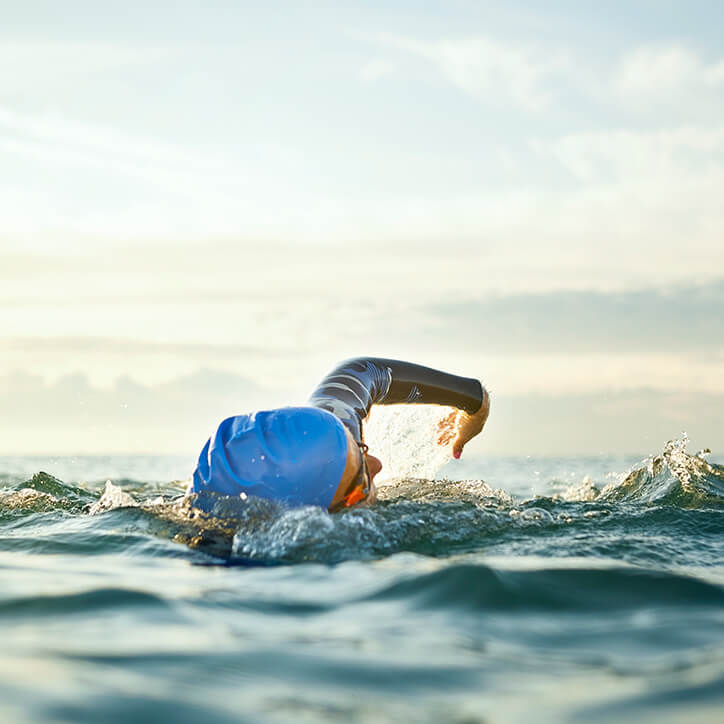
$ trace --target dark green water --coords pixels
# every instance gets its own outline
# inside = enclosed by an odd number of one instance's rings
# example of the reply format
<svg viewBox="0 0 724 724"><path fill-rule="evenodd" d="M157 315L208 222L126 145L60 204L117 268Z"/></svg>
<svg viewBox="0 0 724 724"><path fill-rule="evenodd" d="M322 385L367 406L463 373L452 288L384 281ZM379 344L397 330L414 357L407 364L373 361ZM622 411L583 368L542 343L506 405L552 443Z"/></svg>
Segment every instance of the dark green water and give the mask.
<svg viewBox="0 0 724 724"><path fill-rule="evenodd" d="M377 506L332 516L315 509L289 511L258 501L207 499L179 502L184 487L173 478L188 475L187 461L171 458L0 458L0 623L3 635L0 722L386 722L718 722L724 720L724 468L689 454L679 441L645 462L610 457L545 460L504 458L467 461L468 481L401 480L385 488Z"/></svg>

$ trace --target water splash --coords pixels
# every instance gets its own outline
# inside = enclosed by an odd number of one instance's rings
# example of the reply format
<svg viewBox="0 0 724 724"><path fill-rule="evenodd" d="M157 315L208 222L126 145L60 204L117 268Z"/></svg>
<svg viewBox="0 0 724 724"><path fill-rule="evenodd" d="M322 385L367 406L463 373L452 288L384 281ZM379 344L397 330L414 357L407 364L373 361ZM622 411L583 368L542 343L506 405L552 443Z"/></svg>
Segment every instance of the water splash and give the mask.
<svg viewBox="0 0 724 724"><path fill-rule="evenodd" d="M89 506L88 513L93 515L123 507L136 507L140 504L128 493L123 491L120 487L115 485L108 479L105 484L105 489L99 500Z"/></svg>
<svg viewBox="0 0 724 724"><path fill-rule="evenodd" d="M434 405L391 405L373 407L365 426L365 440L371 452L383 461L384 467L375 481L382 483L397 479L414 478L433 479L437 473L451 458L451 444L442 446L438 444L438 427L442 420L454 410L450 407Z"/></svg>
<svg viewBox="0 0 724 724"><path fill-rule="evenodd" d="M667 441L661 454L648 458L641 467L635 468L631 471L619 482L606 486L601 493L601 498L616 501L634 501L646 503L660 503L692 508L711 505L717 507L724 505L724 468L708 462L700 455L691 455L686 452L689 437L684 433L681 438Z"/></svg>
<svg viewBox="0 0 724 724"><path fill-rule="evenodd" d="M9 490L0 492L0 509L3 514L13 512L18 512L27 514L37 512L46 512L58 509L62 507L62 501L48 493L38 491L31 488L22 488L19 490Z"/></svg>
<svg viewBox="0 0 724 724"><path fill-rule="evenodd" d="M420 478L406 478L392 482L380 491L379 500L392 502L399 499L418 502L434 503L451 502L464 502L479 506L496 506L501 505L508 506L513 504L512 495L500 489L494 489L482 480L432 480Z"/></svg>
<svg viewBox="0 0 724 724"><path fill-rule="evenodd" d="M600 491L596 486L590 476L585 476L580 483L568 487L558 496L563 500L570 502L590 502L595 500L600 496Z"/></svg>

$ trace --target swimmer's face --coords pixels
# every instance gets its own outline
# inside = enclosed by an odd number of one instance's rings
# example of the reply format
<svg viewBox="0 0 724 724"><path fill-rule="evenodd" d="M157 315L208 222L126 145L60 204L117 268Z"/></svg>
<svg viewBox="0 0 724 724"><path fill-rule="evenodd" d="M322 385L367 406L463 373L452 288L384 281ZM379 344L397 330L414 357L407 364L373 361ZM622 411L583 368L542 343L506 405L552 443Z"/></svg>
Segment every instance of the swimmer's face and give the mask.
<svg viewBox="0 0 724 724"><path fill-rule="evenodd" d="M372 504L377 498L377 490L374 484L374 478L382 468L382 463L378 458L365 451L364 453L349 431L345 430L347 437L347 458L344 472L334 497L329 507L330 510L338 509L340 504L344 504L345 499L362 479L368 484L369 490L367 497L360 501L358 505ZM360 476L362 466L365 467Z"/></svg>

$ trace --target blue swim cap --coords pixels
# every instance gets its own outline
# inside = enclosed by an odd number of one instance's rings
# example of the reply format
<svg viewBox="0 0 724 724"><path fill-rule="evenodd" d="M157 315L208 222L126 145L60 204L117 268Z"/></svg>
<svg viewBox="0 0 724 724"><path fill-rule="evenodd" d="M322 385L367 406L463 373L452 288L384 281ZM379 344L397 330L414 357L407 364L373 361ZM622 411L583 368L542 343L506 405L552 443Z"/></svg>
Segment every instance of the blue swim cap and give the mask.
<svg viewBox="0 0 724 724"><path fill-rule="evenodd" d="M283 502L291 506L316 505L327 508L332 501L345 468L348 444L344 427L339 419L326 410L310 407L289 407L246 415L233 416L224 420L203 448L193 475L193 492L211 491L237 497L240 493Z"/></svg>

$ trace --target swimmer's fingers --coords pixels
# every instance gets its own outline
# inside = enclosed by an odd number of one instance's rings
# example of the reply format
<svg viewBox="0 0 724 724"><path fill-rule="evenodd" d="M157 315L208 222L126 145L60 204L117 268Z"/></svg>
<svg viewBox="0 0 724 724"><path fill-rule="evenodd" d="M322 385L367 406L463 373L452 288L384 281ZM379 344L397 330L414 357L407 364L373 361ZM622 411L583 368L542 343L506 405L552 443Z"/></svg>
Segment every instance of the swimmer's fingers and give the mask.
<svg viewBox="0 0 724 724"><path fill-rule="evenodd" d="M457 417L460 411L454 409L447 415L438 422L437 428L440 433L447 430L454 426Z"/></svg>
<svg viewBox="0 0 724 724"><path fill-rule="evenodd" d="M439 422L437 426L438 437L437 440L437 444L441 446L447 445L456 435L456 423L458 414L458 410L454 410Z"/></svg>
<svg viewBox="0 0 724 724"><path fill-rule="evenodd" d="M462 412L458 420L457 434L453 442L453 457L457 459L461 456L464 446L474 437L482 431L484 425L484 421L480 417L467 414Z"/></svg>

